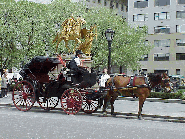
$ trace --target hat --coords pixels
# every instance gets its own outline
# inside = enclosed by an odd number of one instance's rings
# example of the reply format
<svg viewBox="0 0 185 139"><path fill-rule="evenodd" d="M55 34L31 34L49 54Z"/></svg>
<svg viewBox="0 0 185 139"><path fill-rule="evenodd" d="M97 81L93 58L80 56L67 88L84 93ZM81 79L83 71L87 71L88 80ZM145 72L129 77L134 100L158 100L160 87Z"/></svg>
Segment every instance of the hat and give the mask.
<svg viewBox="0 0 185 139"><path fill-rule="evenodd" d="M77 50L76 53L76 55L81 54L82 54L84 53L80 51L82 50Z"/></svg>

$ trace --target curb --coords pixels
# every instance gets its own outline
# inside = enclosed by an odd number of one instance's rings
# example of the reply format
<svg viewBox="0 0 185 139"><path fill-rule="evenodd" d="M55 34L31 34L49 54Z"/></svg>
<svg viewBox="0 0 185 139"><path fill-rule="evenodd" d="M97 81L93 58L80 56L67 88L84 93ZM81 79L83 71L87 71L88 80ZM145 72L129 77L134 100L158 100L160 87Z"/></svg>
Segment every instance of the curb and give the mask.
<svg viewBox="0 0 185 139"><path fill-rule="evenodd" d="M154 98L146 98L146 101L152 102L156 102L171 103L178 103L185 104L185 100L177 99L168 99ZM128 97L118 97L117 100L124 100L135 101L139 101L139 99L138 98Z"/></svg>

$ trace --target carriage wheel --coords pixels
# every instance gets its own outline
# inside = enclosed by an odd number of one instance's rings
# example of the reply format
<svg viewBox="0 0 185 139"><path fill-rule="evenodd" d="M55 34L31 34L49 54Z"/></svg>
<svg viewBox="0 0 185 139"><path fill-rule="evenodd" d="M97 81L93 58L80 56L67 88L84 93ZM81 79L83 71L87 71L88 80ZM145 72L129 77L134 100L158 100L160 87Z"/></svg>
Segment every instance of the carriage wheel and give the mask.
<svg viewBox="0 0 185 139"><path fill-rule="evenodd" d="M35 91L33 86L30 82L26 81L20 81L22 82L18 82L15 86L12 94L12 99L15 106L18 110L23 111L27 111L31 109L34 104L35 100Z"/></svg>
<svg viewBox="0 0 185 139"><path fill-rule="evenodd" d="M94 100L90 100L86 98L88 97L84 96L83 97L83 101L81 110L86 113L88 114L92 114L92 113L97 111L98 109L98 99Z"/></svg>
<svg viewBox="0 0 185 139"><path fill-rule="evenodd" d="M82 98L80 92L74 89L69 89L65 91L64 92L61 97L61 105L63 110L68 114L76 114L81 109L82 103Z"/></svg>
<svg viewBox="0 0 185 139"><path fill-rule="evenodd" d="M47 98L43 97L39 97L39 100L37 101L41 107L42 109L43 107L43 109L48 111L53 109L58 105L59 99L58 97L51 97Z"/></svg>

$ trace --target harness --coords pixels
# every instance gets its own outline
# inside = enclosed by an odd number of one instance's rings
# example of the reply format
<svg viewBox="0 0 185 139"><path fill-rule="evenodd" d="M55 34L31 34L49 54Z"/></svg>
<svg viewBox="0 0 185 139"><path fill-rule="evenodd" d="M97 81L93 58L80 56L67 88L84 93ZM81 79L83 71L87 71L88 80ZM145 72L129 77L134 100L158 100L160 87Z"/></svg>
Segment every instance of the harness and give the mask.
<svg viewBox="0 0 185 139"><path fill-rule="evenodd" d="M135 77L130 77L129 81L126 87L121 87L116 89L119 89L115 92L119 92L121 94L120 90L123 89L127 89L136 87L139 88L147 88L151 89L151 85L150 82L149 82L147 77L144 78L145 82L145 84L139 85L135 85L135 81L137 77L144 77L142 76L133 76ZM114 82L114 78L118 75L116 74L115 73L111 80L112 85L108 87L110 87L111 88L109 89L114 91L115 86Z"/></svg>

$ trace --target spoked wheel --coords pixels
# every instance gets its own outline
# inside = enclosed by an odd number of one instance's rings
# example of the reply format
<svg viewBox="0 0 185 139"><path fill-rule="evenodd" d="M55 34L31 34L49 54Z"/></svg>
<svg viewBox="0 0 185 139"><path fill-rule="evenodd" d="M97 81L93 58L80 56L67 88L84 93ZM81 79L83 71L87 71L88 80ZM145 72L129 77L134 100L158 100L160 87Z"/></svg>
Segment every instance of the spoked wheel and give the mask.
<svg viewBox="0 0 185 139"><path fill-rule="evenodd" d="M82 98L80 92L74 89L67 89L69 90L64 91L63 95L61 97L61 105L63 110L68 114L76 114L81 109L82 103Z"/></svg>
<svg viewBox="0 0 185 139"><path fill-rule="evenodd" d="M90 114L97 111L98 109L98 99L94 100L90 100L86 98L88 97L84 96L83 97L83 101L81 110L86 113L89 114Z"/></svg>
<svg viewBox="0 0 185 139"><path fill-rule="evenodd" d="M48 97L50 98L44 97L39 97L38 101L37 101L41 107L42 109L43 107L43 109L48 111L53 109L58 105L59 99L58 97Z"/></svg>
<svg viewBox="0 0 185 139"><path fill-rule="evenodd" d="M18 110L23 111L27 111L31 109L34 104L35 100L35 90L33 86L30 82L26 81L20 81L22 82L18 82L15 86L12 94L12 99L15 106Z"/></svg>

